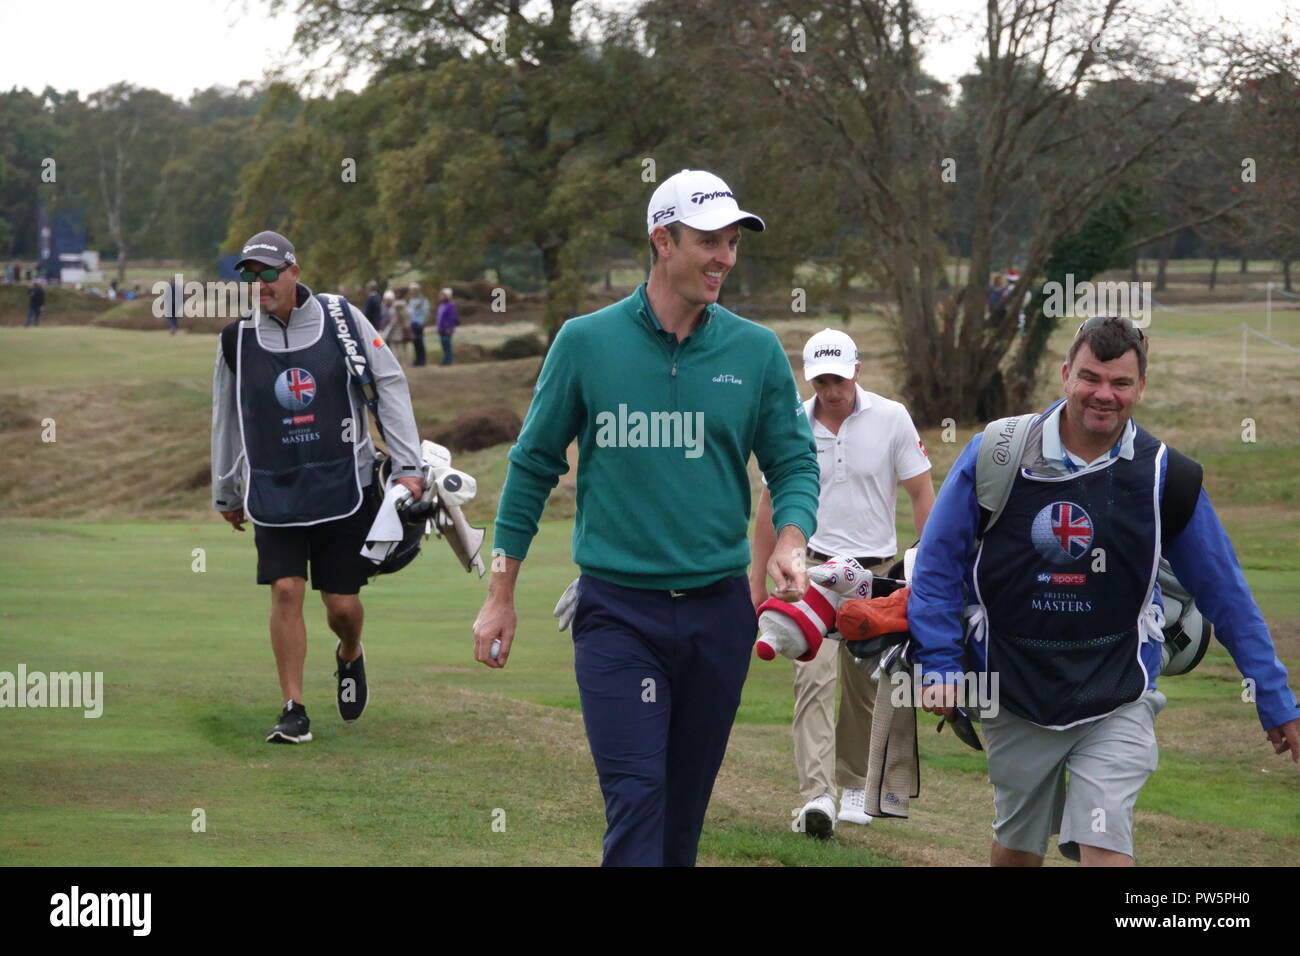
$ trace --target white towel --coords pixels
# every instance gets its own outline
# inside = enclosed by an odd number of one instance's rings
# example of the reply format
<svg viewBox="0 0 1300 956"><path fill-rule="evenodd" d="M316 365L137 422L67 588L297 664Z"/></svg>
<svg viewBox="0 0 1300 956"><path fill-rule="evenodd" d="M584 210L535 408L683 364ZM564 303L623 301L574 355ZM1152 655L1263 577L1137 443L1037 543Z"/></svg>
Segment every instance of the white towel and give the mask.
<svg viewBox="0 0 1300 956"><path fill-rule="evenodd" d="M367 540L361 554L376 564L382 563L389 554L403 539L404 525L396 509L397 502L405 495L409 494L409 490L390 479L385 494L374 521L367 534Z"/></svg>
<svg viewBox="0 0 1300 956"><path fill-rule="evenodd" d="M893 682L887 676L878 683L872 720L866 789L865 809L868 816L909 817L910 800L919 796L920 782L916 708L912 707L895 707L893 703ZM912 681L914 664L909 663L897 665L908 682Z"/></svg>
<svg viewBox="0 0 1300 956"><path fill-rule="evenodd" d="M1163 644L1165 639L1164 630L1166 619L1162 608L1153 601L1148 606L1138 622L1139 635L1141 644L1152 640Z"/></svg>

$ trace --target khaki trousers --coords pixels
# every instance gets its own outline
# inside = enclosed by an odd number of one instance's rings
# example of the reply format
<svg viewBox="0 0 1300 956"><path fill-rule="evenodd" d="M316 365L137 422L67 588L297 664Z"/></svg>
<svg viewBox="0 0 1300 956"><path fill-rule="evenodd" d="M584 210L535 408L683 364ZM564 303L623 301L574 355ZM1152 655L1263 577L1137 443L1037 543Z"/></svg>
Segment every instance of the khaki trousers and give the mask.
<svg viewBox="0 0 1300 956"><path fill-rule="evenodd" d="M875 662L868 668L858 666L842 641L828 641L813 660L805 663L794 662L795 709L792 731L801 798L806 802L824 793L837 796L837 788L864 789L866 781L874 705L877 685L869 678ZM840 675L840 700L838 720L834 717L837 659Z"/></svg>

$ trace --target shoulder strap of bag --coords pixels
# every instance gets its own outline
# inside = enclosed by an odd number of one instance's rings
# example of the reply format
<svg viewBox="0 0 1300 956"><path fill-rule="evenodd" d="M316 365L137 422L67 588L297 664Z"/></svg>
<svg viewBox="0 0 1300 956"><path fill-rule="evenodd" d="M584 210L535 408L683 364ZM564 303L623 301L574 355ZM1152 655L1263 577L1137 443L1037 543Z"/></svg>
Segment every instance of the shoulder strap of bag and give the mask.
<svg viewBox="0 0 1300 956"><path fill-rule="evenodd" d="M982 538L998 519L1004 509L1021 462L1031 425L1038 416L1035 412L996 420L986 425L977 455L976 470L976 491L981 513L977 537Z"/></svg>
<svg viewBox="0 0 1300 956"><path fill-rule="evenodd" d="M317 298L321 306L325 322L333 328L335 340L342 354L350 376L358 389L382 438L387 441L379 414L379 397L372 370L348 302L341 296L318 293Z"/></svg>
<svg viewBox="0 0 1300 956"><path fill-rule="evenodd" d="M1164 493L1161 500L1161 534L1162 544L1166 544L1178 537L1190 520L1198 501L1203 479L1203 469L1200 464L1166 444L1167 461Z"/></svg>
<svg viewBox="0 0 1300 956"><path fill-rule="evenodd" d="M220 343L225 362L232 374L236 372L236 343L240 325L243 319L237 319L225 325L220 334Z"/></svg>

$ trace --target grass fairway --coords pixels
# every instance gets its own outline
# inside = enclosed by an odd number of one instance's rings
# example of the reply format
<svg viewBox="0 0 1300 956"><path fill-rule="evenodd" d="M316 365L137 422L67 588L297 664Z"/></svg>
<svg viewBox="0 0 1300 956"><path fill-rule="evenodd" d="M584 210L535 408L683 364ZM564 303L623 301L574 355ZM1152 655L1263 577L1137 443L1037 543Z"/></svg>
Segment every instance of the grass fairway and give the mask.
<svg viewBox="0 0 1300 956"><path fill-rule="evenodd" d="M567 559L569 523L546 523L520 590L521 635L508 670L493 674L470 659L468 631L482 595L482 582L455 569L449 551L439 542L411 569L366 590L368 667L374 696L362 721L344 726L333 707L332 646L319 605L309 606L308 704L316 740L303 747L273 747L262 742L279 706L265 623L267 592L252 585L252 538L213 524L17 522L4 523L3 668L48 671L74 669L104 672L105 705L97 720L72 710L6 710L0 763L0 861L11 864L382 864L586 863L597 860L604 817L578 709L569 635L558 633L548 609L574 573ZM867 863L893 859L875 849L816 846L784 829L787 798L756 819L720 802L718 815L730 823L710 834L705 850L716 862ZM788 676L771 669L752 685L747 713L789 712ZM778 777L789 761L767 724L740 733L754 740L741 766L760 760ZM194 809L206 812L206 833L191 832ZM734 789L747 789L747 772L728 771ZM193 571L194 548L203 548L206 571ZM491 827L497 810L504 811L504 833Z"/></svg>
<svg viewBox="0 0 1300 956"><path fill-rule="evenodd" d="M410 570L367 589L367 642L373 699L360 723L344 726L333 709L332 646L318 604L309 605L308 705L316 739L305 747L272 747L262 742L279 706L265 624L267 591L254 586L252 540L213 523L77 523L22 520L3 523L1 669L103 671L104 715L92 720L73 710L5 710L0 759L0 862L11 864L579 864L597 861L603 811L581 724L568 635L558 633L548 610L575 570L568 562L568 522L545 522L520 587L521 637L506 671L490 672L470 660L468 628L482 595L482 582L454 569L449 552L438 541ZM754 663L700 852L705 863L862 865L982 862L992 804L982 758L933 729L934 719L922 716L923 794L912 819L843 829L837 845L818 845L787 829L793 794L788 665ZM1195 676L1164 683L1172 704L1161 717L1162 766L1138 802L1143 863L1285 863L1300 856L1299 777L1265 751L1251 708L1241 705L1227 654L1217 647ZM206 832L191 831L195 808L206 814ZM193 549L203 548L206 571L193 571Z"/></svg>
<svg viewBox="0 0 1300 956"><path fill-rule="evenodd" d="M469 634L484 583L457 570L446 545L435 541L414 567L365 590L371 706L357 725L344 726L333 709L333 645L319 602L309 596L307 701L316 740L301 748L263 744L280 706L266 624L268 590L255 586L253 536L233 534L207 507L207 447L214 338L102 328L0 329L0 671L103 671L106 701L98 720L72 710L0 709L0 864L588 864L598 862L604 815L578 707L569 636L557 632L549 610L576 571L569 561L570 520L545 520L519 584L520 635L507 670L492 673L471 659ZM1206 464L1208 486L1295 683L1300 661L1300 422L1293 411L1298 382L1296 353L1251 340L1244 379L1239 338L1212 334L1244 322L1263 330L1264 314L1242 310L1194 315L1156 314L1149 381L1138 421ZM701 863L725 865L984 864L993 804L984 760L921 715L922 793L909 820L841 828L833 845L816 844L788 829L797 798L789 725L792 707L788 664L754 662L702 839ZM1300 772L1270 752L1226 651L1216 644L1195 674L1161 683L1171 702L1157 722L1162 761L1136 806L1138 858L1142 864L1294 864L1300 857ZM524 411L537 360L410 370L421 430L485 401L502 401ZM863 348L865 386L895 396L896 357L876 318L864 318L849 328ZM502 446L457 460L481 482L473 519L488 521L504 474ZM937 428L922 432L939 482L976 424L963 422L949 439ZM1272 337L1300 349L1300 313L1274 310ZM790 349L827 323L802 319L772 323ZM913 539L905 494L899 502L899 540ZM1053 370L1043 375L1041 405L1059 391ZM548 514L572 514L562 485ZM40 441L46 417L57 421L57 442ZM205 811L206 833L191 829L195 809ZM1052 340L1056 356L1068 346L1068 329ZM1244 418L1255 423L1256 441L1243 442ZM193 571L194 549L203 549L205 571Z"/></svg>

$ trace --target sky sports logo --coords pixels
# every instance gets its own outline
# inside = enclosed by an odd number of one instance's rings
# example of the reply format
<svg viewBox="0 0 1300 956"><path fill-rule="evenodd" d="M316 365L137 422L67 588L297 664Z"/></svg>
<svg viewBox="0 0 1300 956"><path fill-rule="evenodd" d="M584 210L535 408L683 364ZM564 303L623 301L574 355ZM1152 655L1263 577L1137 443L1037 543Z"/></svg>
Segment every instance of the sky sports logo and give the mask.
<svg viewBox="0 0 1300 956"><path fill-rule="evenodd" d="M62 928L95 927L130 927L134 936L148 936L151 931L151 914L152 902L150 893L82 893L77 885L73 885L68 893L56 893L50 899L51 907L50 926Z"/></svg>
<svg viewBox="0 0 1300 956"><path fill-rule="evenodd" d="M1037 581L1044 584L1074 586L1081 586L1086 584L1087 580L1086 574L1074 573L1061 573L1039 572L1037 576Z"/></svg>

